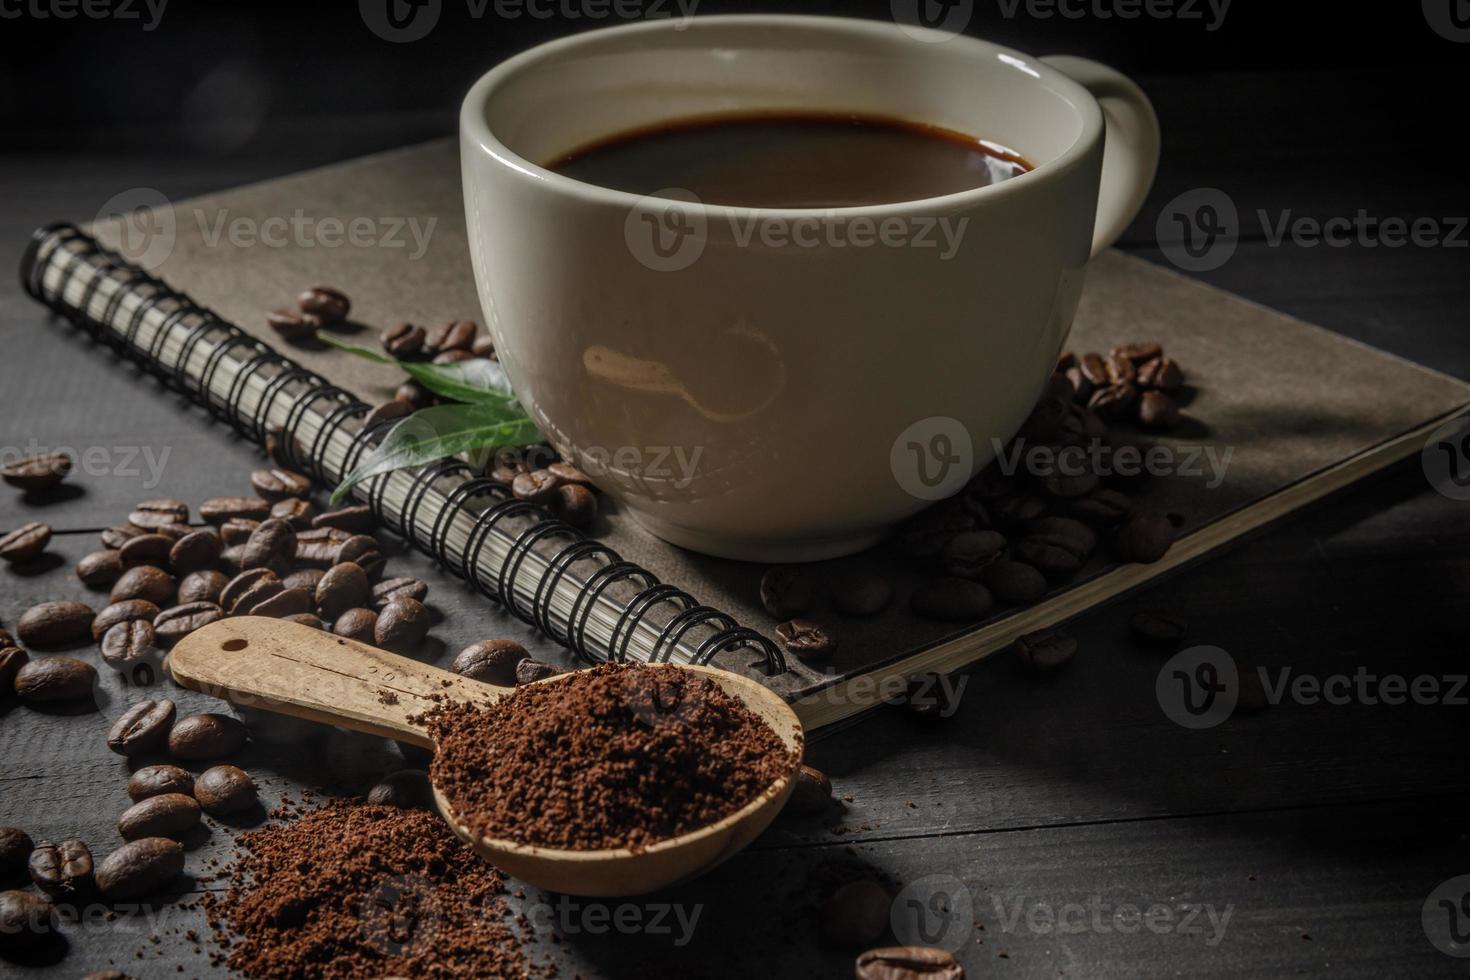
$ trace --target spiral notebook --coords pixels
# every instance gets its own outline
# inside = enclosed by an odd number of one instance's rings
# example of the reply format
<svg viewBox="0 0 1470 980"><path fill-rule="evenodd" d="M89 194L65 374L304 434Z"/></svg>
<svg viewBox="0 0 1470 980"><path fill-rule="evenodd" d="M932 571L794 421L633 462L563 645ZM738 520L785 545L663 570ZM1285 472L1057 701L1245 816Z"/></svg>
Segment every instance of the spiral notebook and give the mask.
<svg viewBox="0 0 1470 980"><path fill-rule="evenodd" d="M1142 504L1182 516L1179 538L1165 559L1152 565L1115 565L1100 559L1039 603L963 627L928 622L909 613L908 598L924 574L879 549L813 570L818 577L864 567L879 569L896 584L896 601L878 617L846 621L825 607L813 615L833 623L840 642L834 658L818 665L787 658L773 640L775 623L757 601L762 567L696 555L654 539L613 504L586 536L455 460L377 477L356 490L387 526L505 608L591 662L609 659L709 663L757 677L791 702L809 728L820 728L876 706L919 673L955 671L1007 646L1015 639L1121 595L1421 450L1427 438L1470 403L1470 386L1114 251L1093 262L1070 347L1102 350L1129 340L1156 339L1194 374L1193 426L1159 442L1198 459L1200 473L1152 481ZM137 214L82 229L61 223L37 231L21 272L28 294L174 386L253 441L279 431L295 464L331 486L384 434L362 428L361 419L402 380L397 371L330 350L278 349L263 315L317 281L335 284L353 297L353 319L376 328L402 319L430 323L479 314L467 253L456 144L445 140L155 209L145 216L168 240L131 241ZM272 242L258 235L263 228L342 226L375 215L376 239L325 246L296 232Z"/></svg>

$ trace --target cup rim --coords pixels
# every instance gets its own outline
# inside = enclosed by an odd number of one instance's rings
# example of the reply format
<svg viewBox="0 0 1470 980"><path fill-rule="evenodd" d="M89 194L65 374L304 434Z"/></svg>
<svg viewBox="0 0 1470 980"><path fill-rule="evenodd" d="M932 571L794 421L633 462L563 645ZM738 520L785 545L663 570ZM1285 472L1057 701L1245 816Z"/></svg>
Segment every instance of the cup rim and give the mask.
<svg viewBox="0 0 1470 980"><path fill-rule="evenodd" d="M908 41L922 48L937 42L969 45L979 56L997 59L1063 95L1081 118L1081 132L1067 148L1026 172L999 182L937 196L854 206L803 208L719 204L658 197L659 206L690 210L710 217L789 217L795 219L823 216L838 218L896 216L916 210L954 210L1045 184L1068 173L1103 135L1104 123L1099 103L1081 84L1038 58L995 43L971 36L871 19L812 15L764 14L732 14L695 17L691 20L671 18L600 28L544 42L500 62L475 81L462 100L459 122L461 141L471 140L496 162L555 191L589 202L631 209L645 206L652 196L595 185L551 170L512 151L492 132L484 110L499 84L528 67L600 43L613 34L629 35L673 30L680 32L728 27L819 30L837 33Z"/></svg>

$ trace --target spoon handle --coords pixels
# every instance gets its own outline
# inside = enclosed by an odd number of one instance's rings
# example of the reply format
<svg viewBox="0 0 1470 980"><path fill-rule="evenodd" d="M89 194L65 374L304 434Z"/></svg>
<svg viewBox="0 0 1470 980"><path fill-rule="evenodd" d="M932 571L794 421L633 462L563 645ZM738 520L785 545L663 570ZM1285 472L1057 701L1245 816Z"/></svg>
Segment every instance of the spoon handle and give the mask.
<svg viewBox="0 0 1470 980"><path fill-rule="evenodd" d="M243 705L339 726L428 747L432 743L423 724L410 719L432 709L444 699L490 704L511 690L489 685L308 626L262 617L238 617L221 620L184 637L169 654L168 670L178 685Z"/></svg>

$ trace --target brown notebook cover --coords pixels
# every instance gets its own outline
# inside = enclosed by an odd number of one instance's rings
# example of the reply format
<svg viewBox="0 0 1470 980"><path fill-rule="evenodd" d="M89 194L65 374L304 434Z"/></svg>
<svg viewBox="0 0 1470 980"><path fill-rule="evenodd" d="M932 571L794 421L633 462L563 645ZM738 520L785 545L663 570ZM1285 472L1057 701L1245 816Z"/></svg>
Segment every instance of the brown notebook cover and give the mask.
<svg viewBox="0 0 1470 980"><path fill-rule="evenodd" d="M817 728L864 710L916 672L957 669L1009 644L1016 636L1075 615L1412 454L1438 424L1470 403L1470 386L1126 255L1112 251L1094 261L1069 345L1073 350L1102 350L1131 340L1156 339L1188 371L1194 391L1185 428L1153 441L1176 448L1177 465L1196 464L1200 473L1150 481L1141 496L1145 505L1183 517L1178 539L1166 559L1153 565L1111 565L1098 559L1084 574L1031 608L999 611L986 622L963 628L928 622L908 612L908 600L922 573L880 549L827 565L879 567L896 582L895 602L870 620L844 620L823 607L813 615L834 622L840 646L832 660L815 667L790 658L791 670L766 680L796 704L805 724ZM172 232L172 247L151 271L268 344L282 346L265 324L265 312L289 304L305 285L335 283L353 297L353 319L377 329L402 319L425 324L481 315L465 243L457 144L446 139L177 204L160 218ZM776 625L756 598L762 567L701 556L664 544L611 505L593 533L626 557L770 637ZM333 350L282 348L288 356L372 404L389 397L401 374ZM115 222L92 229L105 245L124 245ZM344 231L366 216L371 230L354 243ZM376 335L365 330L362 343L376 345Z"/></svg>

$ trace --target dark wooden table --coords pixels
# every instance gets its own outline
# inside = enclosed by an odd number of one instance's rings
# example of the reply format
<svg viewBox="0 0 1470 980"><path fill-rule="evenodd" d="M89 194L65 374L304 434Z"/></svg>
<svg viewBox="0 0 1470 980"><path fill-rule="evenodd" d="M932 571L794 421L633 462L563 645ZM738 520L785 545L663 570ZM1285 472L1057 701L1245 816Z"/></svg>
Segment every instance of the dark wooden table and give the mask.
<svg viewBox="0 0 1470 980"><path fill-rule="evenodd" d="M881 712L810 746L809 760L832 775L844 811L830 820L786 821L706 880L632 903L643 921L674 911L698 917L692 931L596 930L600 910L588 903L549 907L566 942L530 941L574 975L845 976L853 955L816 942L815 900L822 883L864 866L909 886L904 898L944 891L961 911L933 940L958 947L970 977L1464 976L1467 965L1433 946L1420 919L1437 885L1469 871L1466 690L1451 704L1284 703L1206 731L1185 731L1164 717L1153 692L1160 661L1126 642L1125 621L1141 605L1175 608L1191 621L1193 641L1222 646L1244 662L1316 677L1368 673L1452 679L1470 671L1470 527L1465 506L1434 493L1415 465L1352 492L1127 602L1089 614L1072 625L1084 648L1068 672L1038 683L999 658L974 670L959 714L939 725ZM1452 136L1427 106L1406 109L1391 71L1143 78L1162 115L1168 145L1158 186L1123 247L1163 262L1154 223L1167 202L1190 188L1217 187L1231 195L1243 217L1237 255L1206 280L1461 377L1470 377L1470 268L1464 248L1305 247L1269 240L1280 215L1451 218L1470 201ZM77 475L70 495L43 504L0 492L0 528L37 518L55 526L58 567L39 575L0 571L0 621L9 627L30 603L66 596L94 601L68 569L136 499L165 494L192 501L241 490L259 458L253 448L29 303L8 272L0 284L0 447L101 447L109 471ZM0 158L0 268L13 269L30 228L53 218L87 219L117 191L150 185L177 199L451 131L451 113L427 117L277 122L244 154L211 158L149 151L149 134L132 134L114 151L81 155L28 153L13 143ZM47 715L10 703L0 708L0 820L42 838L83 837L102 855L118 843L113 821L125 805L126 765L102 744L109 715ZM70 953L50 968L0 968L5 975L77 976L112 963L140 975L215 975L204 950L184 937L202 914L165 905L115 919L69 924ZM262 781L268 802L309 784L354 793L402 761L391 744L334 732L304 749L290 741L258 741L241 762ZM516 635L548 658L558 654L418 555L395 553L394 567L431 581L440 657L485 635ZM191 851L190 871L230 852L229 836L215 829ZM1362 140L1367 124L1394 158L1375 156ZM180 710L204 710L208 700L183 691ZM163 461L161 483L150 480L149 460ZM1423 91L1454 83L1430 74Z"/></svg>

